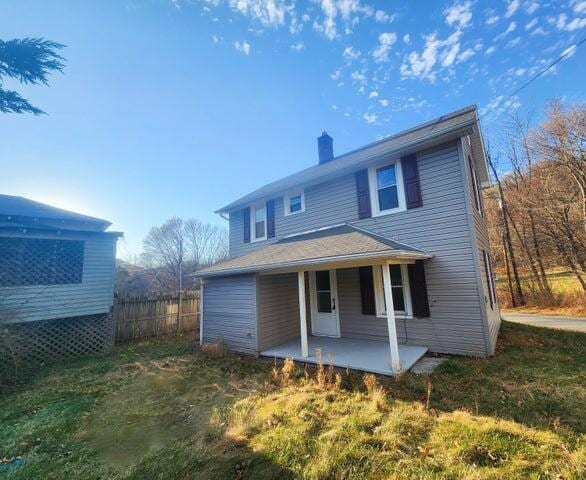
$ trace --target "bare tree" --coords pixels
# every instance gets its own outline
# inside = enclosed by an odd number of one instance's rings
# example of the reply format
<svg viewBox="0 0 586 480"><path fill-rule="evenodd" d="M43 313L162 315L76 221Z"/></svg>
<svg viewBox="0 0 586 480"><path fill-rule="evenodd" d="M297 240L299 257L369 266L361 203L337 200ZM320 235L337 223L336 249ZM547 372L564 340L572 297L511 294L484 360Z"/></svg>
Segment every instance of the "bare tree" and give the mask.
<svg viewBox="0 0 586 480"><path fill-rule="evenodd" d="M155 271L152 282L152 289L171 291L179 291L191 282L188 275L202 266L214 263L226 257L227 253L227 233L225 229L193 219L184 220L177 217L173 217L160 226L152 227L143 242L143 251L141 255L141 261L144 266Z"/></svg>

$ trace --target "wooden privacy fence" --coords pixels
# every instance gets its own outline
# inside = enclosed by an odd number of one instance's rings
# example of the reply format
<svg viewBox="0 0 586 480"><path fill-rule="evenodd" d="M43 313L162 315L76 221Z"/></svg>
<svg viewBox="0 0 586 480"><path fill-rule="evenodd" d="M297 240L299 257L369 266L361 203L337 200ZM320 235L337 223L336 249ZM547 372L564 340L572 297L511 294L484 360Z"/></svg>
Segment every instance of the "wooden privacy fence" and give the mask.
<svg viewBox="0 0 586 480"><path fill-rule="evenodd" d="M175 333L195 332L196 337L199 333L199 292L195 292L178 296L169 296L153 298L117 298L114 309L115 331L115 342L123 342Z"/></svg>

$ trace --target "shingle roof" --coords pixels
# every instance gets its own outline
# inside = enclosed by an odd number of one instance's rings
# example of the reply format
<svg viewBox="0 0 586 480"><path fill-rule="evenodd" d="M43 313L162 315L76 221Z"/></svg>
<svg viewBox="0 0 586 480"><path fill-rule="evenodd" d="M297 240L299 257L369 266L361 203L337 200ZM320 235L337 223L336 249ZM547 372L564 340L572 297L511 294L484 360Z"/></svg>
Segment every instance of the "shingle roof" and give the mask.
<svg viewBox="0 0 586 480"><path fill-rule="evenodd" d="M235 274L300 267L325 263L377 258L387 258L398 257L408 259L418 259L431 258L431 254L416 248L347 224L343 224L293 236L287 237L252 252L200 270L194 275L203 277Z"/></svg>
<svg viewBox="0 0 586 480"><path fill-rule="evenodd" d="M219 209L216 213L229 212L255 201L282 193L292 188L304 185L323 182L325 178L332 178L346 174L359 169L369 162L384 155L400 152L410 153L408 149L413 149L424 141L434 138L440 138L449 134L466 128L471 129L472 146L475 158L484 159L481 134L478 125L478 118L476 106L472 105L417 126L400 132L358 149L337 157L328 163L315 165L266 185ZM485 160L477 169L481 182L488 181L488 173Z"/></svg>
<svg viewBox="0 0 586 480"><path fill-rule="evenodd" d="M22 197L0 194L0 216L11 217L21 217L51 220L57 220L78 222L92 225L102 230L104 230L112 224L108 221L85 215L58 208ZM15 226L16 222L10 225Z"/></svg>

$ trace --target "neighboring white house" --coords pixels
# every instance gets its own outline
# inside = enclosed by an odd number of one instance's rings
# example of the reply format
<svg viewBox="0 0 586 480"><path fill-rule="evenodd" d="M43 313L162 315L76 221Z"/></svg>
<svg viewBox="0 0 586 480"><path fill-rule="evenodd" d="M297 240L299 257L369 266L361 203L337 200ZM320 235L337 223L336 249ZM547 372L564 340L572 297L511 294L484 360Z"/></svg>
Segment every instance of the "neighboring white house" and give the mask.
<svg viewBox="0 0 586 480"><path fill-rule="evenodd" d="M116 243L119 233L106 231L110 222L56 208L21 197L0 195L0 324L14 332L20 332L19 342L25 337L31 352L26 353L38 358L67 356L108 351L112 344L112 315L115 269ZM25 346L21 344L17 347L24 352Z"/></svg>

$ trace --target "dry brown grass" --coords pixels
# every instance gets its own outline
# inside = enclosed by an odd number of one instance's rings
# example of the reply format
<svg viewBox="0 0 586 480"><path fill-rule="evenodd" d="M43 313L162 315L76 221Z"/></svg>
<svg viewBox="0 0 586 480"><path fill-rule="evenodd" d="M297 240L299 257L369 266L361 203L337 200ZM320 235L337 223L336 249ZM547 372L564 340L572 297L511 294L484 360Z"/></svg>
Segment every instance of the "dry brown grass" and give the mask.
<svg viewBox="0 0 586 480"><path fill-rule="evenodd" d="M201 345L201 350L204 354L206 356L210 358L223 358L229 353L227 348L223 342L211 342L209 343L205 343Z"/></svg>

